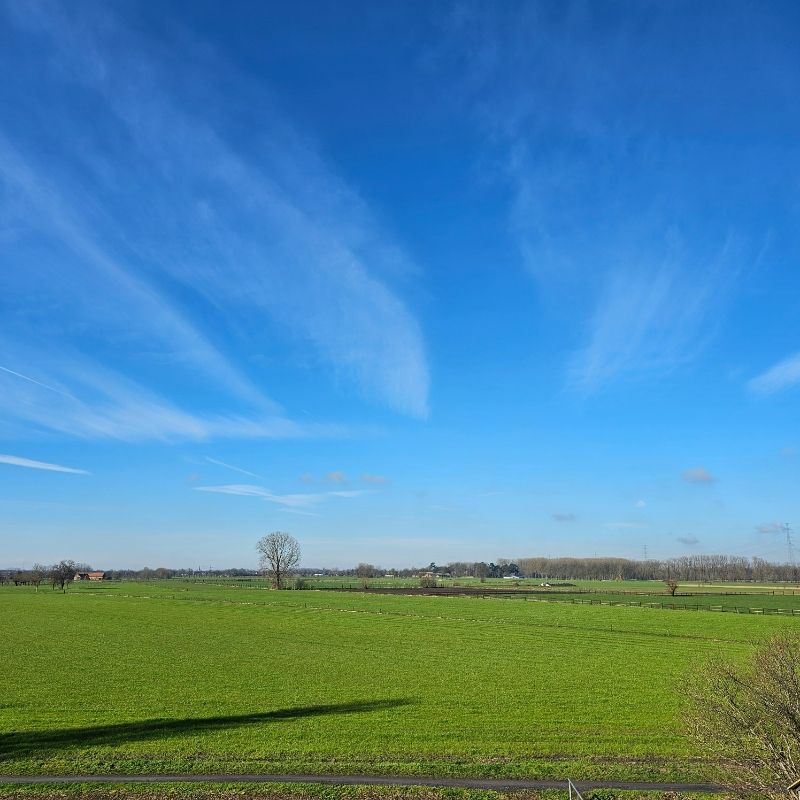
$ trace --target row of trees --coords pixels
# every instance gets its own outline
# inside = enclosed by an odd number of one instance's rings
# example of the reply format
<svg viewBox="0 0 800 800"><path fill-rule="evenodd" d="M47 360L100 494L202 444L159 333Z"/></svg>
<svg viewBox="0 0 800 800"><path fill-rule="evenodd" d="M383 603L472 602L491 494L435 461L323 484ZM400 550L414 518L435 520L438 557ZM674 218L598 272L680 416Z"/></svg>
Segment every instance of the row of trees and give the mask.
<svg viewBox="0 0 800 800"><path fill-rule="evenodd" d="M546 580L658 580L666 582L705 581L767 581L800 582L800 565L770 562L760 558L723 555L692 555L663 560L637 560L618 558L558 558L538 557L520 558L515 561L500 558L495 562L449 562L441 566L433 562L426 566L390 569L363 562L353 568L340 570L330 569L299 568L300 550L297 541L288 534L276 531L259 540L260 571L268 575L276 585L284 585L289 574L308 575L355 576L365 580L386 575L408 578L430 573L439 577L469 577L481 579L515 576ZM39 586L44 582L63 589L66 581L72 579L77 572L92 571L90 566L62 560L59 565L47 566L36 563L30 570L0 570L0 582ZM107 570L106 579L144 580L199 576L248 576L258 574L253 570L241 568L218 570L151 568L146 567L140 570Z"/></svg>
<svg viewBox="0 0 800 800"><path fill-rule="evenodd" d="M450 562L441 566L432 561L428 566L386 569L369 563L360 563L354 568L339 570L306 570L300 572L308 573L341 576L353 576L361 578L373 578L389 575L403 578L416 577L421 574L430 573L443 577L501 578L507 576L521 575L519 565L507 559L498 559L498 563L474 562Z"/></svg>
<svg viewBox="0 0 800 800"><path fill-rule="evenodd" d="M769 562L758 557L750 558L720 554L710 555L692 555L663 560L634 560L618 558L523 558L516 561L523 575L534 578L613 580L744 581L782 581L797 582L800 578L800 567L794 564Z"/></svg>
<svg viewBox="0 0 800 800"><path fill-rule="evenodd" d="M13 583L17 585L33 585L37 590L41 584L49 584L54 589L66 590L66 586L71 582L79 571L91 571L91 567L83 564L77 564L71 560L64 560L53 565L34 564L30 570L19 570L7 571L0 573L0 583Z"/></svg>
<svg viewBox="0 0 800 800"><path fill-rule="evenodd" d="M106 571L106 579L129 580L138 580L167 579L180 576L188 576L193 574L193 570L189 569L180 570L162 567L154 568L145 567L140 570L110 570Z"/></svg>
<svg viewBox="0 0 800 800"><path fill-rule="evenodd" d="M361 578L372 578L387 574L410 578L426 572L449 577L498 578L516 576L546 580L642 580L679 581L775 581L800 582L800 566L786 563L773 563L757 557L750 558L720 554L683 556L664 560L639 560L609 557L596 558L550 557L530 557L513 560L500 558L495 562L449 562L443 565L432 563L427 566L388 570L363 562L353 569L337 571L327 570L326 574L354 575Z"/></svg>

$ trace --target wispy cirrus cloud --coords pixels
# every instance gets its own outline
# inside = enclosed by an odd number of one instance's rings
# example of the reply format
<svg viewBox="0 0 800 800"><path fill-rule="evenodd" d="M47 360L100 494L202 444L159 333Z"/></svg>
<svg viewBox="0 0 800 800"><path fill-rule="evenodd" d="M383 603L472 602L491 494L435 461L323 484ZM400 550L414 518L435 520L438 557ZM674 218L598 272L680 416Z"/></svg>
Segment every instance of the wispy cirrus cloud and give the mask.
<svg viewBox="0 0 800 800"><path fill-rule="evenodd" d="M611 269L607 276L588 326L588 343L573 355L569 370L571 384L577 389L592 392L619 378L639 376L655 372L664 374L693 360L705 345L715 326L707 327L709 315L716 311L728 284L739 274L726 254L729 248L726 242L717 255L718 269L708 269L699 276L687 265L668 262L657 266Z"/></svg>
<svg viewBox="0 0 800 800"><path fill-rule="evenodd" d="M231 485L208 486L193 487L195 491L259 498L272 503L294 509L302 509L322 503L332 498L355 498L367 493L363 490L344 490L308 493L277 494L261 486L241 484L229 484Z"/></svg>
<svg viewBox="0 0 800 800"><path fill-rule="evenodd" d="M4 464L31 469L64 473L88 475L90 473L86 470L20 457L6 454L0 454L0 464Z"/></svg>
<svg viewBox="0 0 800 800"><path fill-rule="evenodd" d="M682 544L689 546L693 546L699 543L699 539L692 534L689 534L676 537L676 541Z"/></svg>
<svg viewBox="0 0 800 800"><path fill-rule="evenodd" d="M551 518L555 521L561 523L568 523L573 522L577 520L577 515L573 513L563 513L557 512L551 514Z"/></svg>
<svg viewBox="0 0 800 800"><path fill-rule="evenodd" d="M272 430L311 432L315 426L297 425L270 396L271 374L262 366L280 357L288 368L321 376L335 389L419 418L427 414L429 376L423 333L399 290L420 272L380 223L360 194L325 161L308 136L295 130L266 87L240 74L175 20L182 51L194 55L176 60L172 49L141 38L121 7L74 15L48 0L32 3L8 2L0 13L19 35L19 47L10 46L0 58L20 79L2 96L13 120L0 137L0 212L3 216L4 256L15 268L0 269L3 313L26 348L7 347L2 363L22 380L33 380L42 392L56 388L41 365L48 354L65 361L76 350L86 362L139 388L121 405L81 392L64 422L54 402L36 399L37 425L82 435L106 435L111 429L141 438L197 438L272 435ZM36 84L39 101L33 106L25 97L28 85ZM235 135L236 125L259 132L255 139ZM92 115L76 114L77 100L90 102ZM137 431L133 412L149 406ZM238 101L227 103L231 84L237 85ZM11 416L23 406L7 402L4 411Z"/></svg>
<svg viewBox="0 0 800 800"><path fill-rule="evenodd" d="M258 478L262 477L257 474L247 470L210 457L206 456L205 460L209 463L218 466L243 474L250 477Z"/></svg>
<svg viewBox="0 0 800 800"><path fill-rule="evenodd" d="M248 414L199 412L185 409L157 393L72 351L62 352L59 357L43 352L34 354L43 381L22 380L14 371L0 372L0 414L32 429L44 429L85 439L115 439L123 441L204 441L220 438L262 438L269 439L342 437L351 434L346 427L322 423L296 422L285 416L265 411L255 411ZM30 356L29 348L20 345L13 348ZM0 337L0 354L6 353L6 344ZM50 387L64 387L63 391L52 391ZM41 382L47 382L48 388L42 389Z"/></svg>
<svg viewBox="0 0 800 800"><path fill-rule="evenodd" d="M800 353L797 353L779 362L769 369L749 381L747 385L752 393L762 396L768 396L797 386L800 382Z"/></svg>
<svg viewBox="0 0 800 800"><path fill-rule="evenodd" d="M80 218L73 202L69 204L63 194L75 194L71 187L58 188L44 174L39 174L7 140L0 136L0 178L9 191L17 195L29 223L38 234L70 252L73 258L68 274L47 275L50 291L58 292L62 297L73 297L76 304L66 319L67 326L74 325L76 315L86 324L96 325L117 336L123 335L142 343L158 344L166 353L221 382L227 391L261 407L274 407L270 400L231 364L163 293L111 250L90 230L87 221ZM9 294L24 288L17 274L8 277L16 286L9 287ZM92 207L92 198L87 196L81 206ZM27 280L36 280L36 272L25 276Z"/></svg>
<svg viewBox="0 0 800 800"><path fill-rule="evenodd" d="M666 8L646 5L607 27L600 21L601 9L566 4L558 12L533 3L508 16L491 5L463 4L443 22L447 40L431 60L440 69L451 69L460 102L466 103L496 158L497 172L510 190L509 226L524 265L537 285L542 308L563 330L566 385L585 395L630 378L657 378L697 360L714 337L747 264L754 261L752 243L768 240L767 231L753 227L746 196L737 198L743 218L733 225L731 211L714 213L714 198L729 185L729 163L717 148L672 132L673 117L662 112L675 98L656 96L665 84L640 80L644 69L660 70L668 30L681 36ZM689 82L694 71L690 58L704 58L692 50L680 68Z"/></svg>
<svg viewBox="0 0 800 800"><path fill-rule="evenodd" d="M12 376L19 378L35 385L66 397L74 398L74 396L63 390L49 385L19 372L0 366L0 371Z"/></svg>

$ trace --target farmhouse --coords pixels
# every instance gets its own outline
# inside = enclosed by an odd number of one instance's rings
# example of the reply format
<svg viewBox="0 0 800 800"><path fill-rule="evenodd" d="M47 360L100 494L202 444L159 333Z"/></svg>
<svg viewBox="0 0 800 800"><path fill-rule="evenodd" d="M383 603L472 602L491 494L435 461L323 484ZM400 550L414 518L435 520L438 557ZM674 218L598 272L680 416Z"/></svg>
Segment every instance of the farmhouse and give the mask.
<svg viewBox="0 0 800 800"><path fill-rule="evenodd" d="M86 580L93 581L100 581L105 580L106 573L103 571L92 571L88 572L77 572L73 580L78 581Z"/></svg>

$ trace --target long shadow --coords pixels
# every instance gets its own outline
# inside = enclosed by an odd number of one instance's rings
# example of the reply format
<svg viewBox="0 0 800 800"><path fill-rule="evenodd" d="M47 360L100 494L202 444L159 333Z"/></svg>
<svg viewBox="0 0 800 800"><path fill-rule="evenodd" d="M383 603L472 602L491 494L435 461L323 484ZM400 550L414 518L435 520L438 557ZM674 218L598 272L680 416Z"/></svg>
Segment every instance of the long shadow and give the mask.
<svg viewBox="0 0 800 800"><path fill-rule="evenodd" d="M39 755L42 751L81 747L112 746L140 740L157 740L185 734L222 730L258 723L325 715L363 713L390 709L413 704L414 700L405 698L320 705L281 709L275 711L228 716L174 719L152 719L135 722L51 730L0 734L0 761Z"/></svg>

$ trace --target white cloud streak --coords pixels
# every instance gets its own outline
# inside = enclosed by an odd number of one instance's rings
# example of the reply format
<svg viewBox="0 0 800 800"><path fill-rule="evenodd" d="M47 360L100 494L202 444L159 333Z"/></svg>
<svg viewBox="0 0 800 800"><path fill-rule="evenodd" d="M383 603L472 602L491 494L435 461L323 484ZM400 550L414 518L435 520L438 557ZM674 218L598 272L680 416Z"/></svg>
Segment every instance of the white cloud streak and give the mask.
<svg viewBox="0 0 800 800"><path fill-rule="evenodd" d="M296 363L321 361L338 385L355 385L363 395L403 413L423 418L427 413L429 375L422 333L412 314L389 283L389 277L413 275L417 271L381 228L361 197L329 167L271 103L264 85L251 85L244 75L235 75L201 43L182 39L180 62L150 41L146 46L109 11L95 18L84 15L79 26L58 4L14 5L13 22L35 34L53 66L44 76L87 91L106 108L111 127L123 126L126 152L95 153L88 159L83 148L66 154L82 180L67 183L57 170L49 182L7 144L0 153L0 166L8 182L23 195L46 234L63 242L94 275L95 288L105 283L141 309L123 318L145 320L150 328L250 403L265 401L261 390L192 325L168 288L178 286L202 298L210 313L227 324L256 354L275 345L265 338L265 328L289 338ZM255 118L246 122L260 133L256 147L233 147L223 134L231 120L216 111L226 90L225 79L234 80L242 96L252 95ZM203 103L189 104L184 95L204 91ZM135 182L139 189L135 198L119 190ZM104 239L115 241L114 254L102 243ZM136 160L128 159L129 141L134 145ZM182 63L192 63L192 76L183 71ZM193 111L199 105L205 110L201 119ZM78 219L76 208L84 209L85 219ZM191 93L181 88L191 78Z"/></svg>
<svg viewBox="0 0 800 800"><path fill-rule="evenodd" d="M436 60L456 66L458 83L489 145L496 152L511 191L510 226L524 264L536 283L544 311L564 327L563 339L572 356L565 359L567 388L582 394L591 394L619 381L640 377L660 377L697 359L714 335L727 302L742 273L746 225L740 226L743 241L731 235L732 225L726 215L710 215L708 188L719 175L697 169L695 159L706 165L717 155L666 133L638 76L641 70L656 65L661 42L647 34L668 22L657 9L641 9L602 33L597 29L595 12L589 8L557 15L545 14L537 3L524 7L510 18L488 5L470 4L450 16L448 43ZM591 38L592 47L578 45Z"/></svg>
<svg viewBox="0 0 800 800"><path fill-rule="evenodd" d="M77 215L74 203L68 204L53 185L26 162L7 140L0 136L0 176L7 187L24 197L29 210L30 223L39 233L66 246L78 259L75 266L79 274L63 275L57 282L58 291L75 297L77 309L95 324L118 328L121 320L127 326L133 319L141 322L127 332L142 341L156 340L169 352L220 382L228 390L240 397L263 408L275 408L273 404L226 360L173 304L142 276L108 252ZM92 206L91 198L87 197L81 206Z"/></svg>
<svg viewBox="0 0 800 800"><path fill-rule="evenodd" d="M800 384L800 353L796 353L776 364L772 367L749 381L748 388L755 394L761 396L768 396L794 387Z"/></svg>
<svg viewBox="0 0 800 800"><path fill-rule="evenodd" d="M263 412L250 414L216 414L187 411L147 388L70 351L57 358L45 353L36 354L36 358L49 384L69 387L69 391L55 393L5 372L0 373L0 414L17 420L26 425L86 439L115 439L123 441L205 441L224 438L275 439L348 436L350 432L341 426L318 423L299 423L282 416ZM0 338L0 353L7 344ZM24 350L21 345L11 345L15 350Z"/></svg>
<svg viewBox="0 0 800 800"><path fill-rule="evenodd" d="M213 458L206 456L206 461L211 464L225 468L250 477L259 478L262 476L252 472Z"/></svg>
<svg viewBox="0 0 800 800"><path fill-rule="evenodd" d="M570 386L585 392L593 392L622 377L634 377L653 372L666 373L693 360L706 344L710 332L705 329L709 316L719 303L726 283L733 280L737 271L731 266L727 242L716 256L717 267L709 266L699 277L685 265L668 262L656 267L614 268L608 273L594 313L588 325L588 344L573 355L569 370Z"/></svg>
<svg viewBox="0 0 800 800"><path fill-rule="evenodd" d="M57 472L61 473L80 474L86 475L91 474L86 470L70 467L4 454L0 454L0 464L4 464L31 469Z"/></svg>
<svg viewBox="0 0 800 800"><path fill-rule="evenodd" d="M261 486L244 484L229 484L227 485L192 487L196 491L259 498L272 503L292 509L302 509L322 503L332 498L355 498L368 493L364 490L345 490L310 493L277 494Z"/></svg>
<svg viewBox="0 0 800 800"><path fill-rule="evenodd" d="M7 368L0 365L0 370L8 374L29 382L33 384L66 397L74 398L74 396L69 393L37 380L31 377Z"/></svg>

